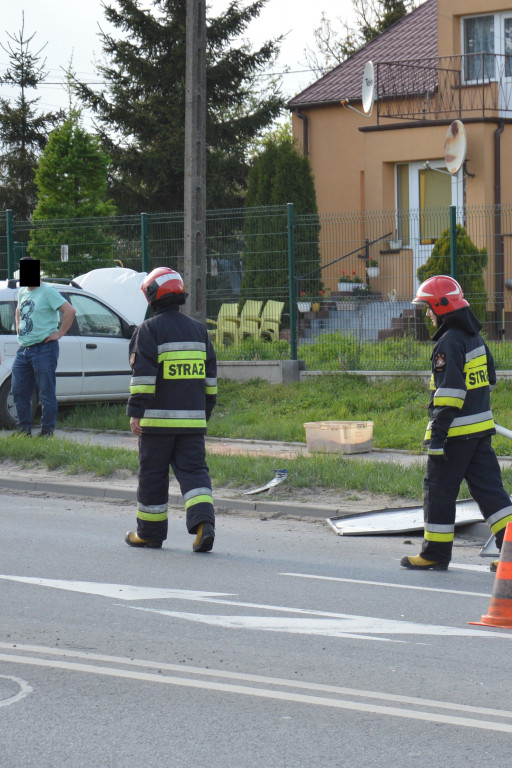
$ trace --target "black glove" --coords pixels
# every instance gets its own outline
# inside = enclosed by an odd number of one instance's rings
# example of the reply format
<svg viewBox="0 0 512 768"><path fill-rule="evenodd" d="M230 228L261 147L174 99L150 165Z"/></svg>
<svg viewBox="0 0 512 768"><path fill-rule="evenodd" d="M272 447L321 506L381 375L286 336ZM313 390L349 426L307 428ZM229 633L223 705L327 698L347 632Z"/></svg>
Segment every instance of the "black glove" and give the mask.
<svg viewBox="0 0 512 768"><path fill-rule="evenodd" d="M434 462L439 463L444 463L448 460L446 456L444 448L446 440L443 438L436 437L431 439L428 448L427 454Z"/></svg>

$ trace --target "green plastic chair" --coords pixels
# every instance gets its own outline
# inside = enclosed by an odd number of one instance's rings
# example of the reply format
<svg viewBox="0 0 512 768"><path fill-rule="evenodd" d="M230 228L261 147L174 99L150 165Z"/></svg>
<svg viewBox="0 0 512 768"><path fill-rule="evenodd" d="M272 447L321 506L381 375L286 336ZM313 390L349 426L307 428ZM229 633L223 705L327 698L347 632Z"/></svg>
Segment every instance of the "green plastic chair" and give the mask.
<svg viewBox="0 0 512 768"><path fill-rule="evenodd" d="M239 323L238 310L238 303L222 303L216 320L206 319L207 325L212 325L216 327L211 330L211 334L215 340L216 344L226 346L230 344L234 344L237 340L238 336Z"/></svg>
<svg viewBox="0 0 512 768"><path fill-rule="evenodd" d="M279 340L279 334L282 314L284 309L285 303L281 301L268 300L262 312L260 323L260 337L271 342Z"/></svg>
<svg viewBox="0 0 512 768"><path fill-rule="evenodd" d="M241 312L237 338L239 342L250 336L257 338L259 334L260 326L260 317L263 301L253 300L247 300L244 305Z"/></svg>

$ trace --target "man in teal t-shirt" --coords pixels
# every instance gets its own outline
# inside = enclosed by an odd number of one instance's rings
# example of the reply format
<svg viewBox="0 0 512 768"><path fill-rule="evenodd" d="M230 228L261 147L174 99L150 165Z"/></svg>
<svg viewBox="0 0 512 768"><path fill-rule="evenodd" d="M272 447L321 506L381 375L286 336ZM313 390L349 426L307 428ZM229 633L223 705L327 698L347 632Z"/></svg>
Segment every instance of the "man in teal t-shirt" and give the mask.
<svg viewBox="0 0 512 768"><path fill-rule="evenodd" d="M12 369L12 391L16 407L18 420L17 432L31 436L32 420L32 400L35 387L37 387L42 408L41 436L51 436L55 428L57 416L56 381L56 371L59 354L58 340L65 334L72 324L76 311L69 302L65 301L57 289L40 282L39 263L28 256L20 260L20 285L16 315L17 338L20 345ZM28 277L28 284L24 280L24 272ZM60 321L59 312L63 315Z"/></svg>

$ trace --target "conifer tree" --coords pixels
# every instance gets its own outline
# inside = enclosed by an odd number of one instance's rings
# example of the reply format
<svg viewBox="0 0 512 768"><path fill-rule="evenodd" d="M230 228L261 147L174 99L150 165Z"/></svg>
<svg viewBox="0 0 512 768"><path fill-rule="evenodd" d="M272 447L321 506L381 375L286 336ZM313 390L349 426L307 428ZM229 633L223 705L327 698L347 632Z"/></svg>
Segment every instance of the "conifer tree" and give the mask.
<svg viewBox="0 0 512 768"><path fill-rule="evenodd" d="M7 69L0 76L0 83L11 87L17 91L17 96L12 100L0 98L0 210L11 209L15 218L28 221L37 201L35 178L35 168L38 156L46 144L49 130L55 123L58 117L55 113L37 113L36 108L39 98L30 98L30 92L36 90L46 77L45 62L41 56L45 46L33 53L29 50L36 33L25 37L24 18L23 13L21 30L16 34L8 34L9 39L6 45L0 44L0 48L8 55Z"/></svg>
<svg viewBox="0 0 512 768"><path fill-rule="evenodd" d="M463 290L464 296L469 302L473 311L483 323L486 319L486 306L488 298L483 274L488 262L487 251L485 247L477 247L469 236L465 227L457 223L456 230L457 278ZM447 228L436 241L429 257L425 264L418 268L417 276L420 283L433 276L442 274L450 275L450 257L451 237L450 228Z"/></svg>
<svg viewBox="0 0 512 768"><path fill-rule="evenodd" d="M246 202L244 273L241 290L241 297L265 299L275 295L285 299L287 305L288 287L288 251L286 229L286 214L279 215L278 220L262 211L252 216L250 209L269 206L283 206L293 201L296 220L295 237L295 268L298 292L304 292L310 298L318 297L322 287L319 246L319 222L315 188L309 160L300 153L293 139L289 125L285 125L264 137L260 151L253 161L250 173Z"/></svg>
<svg viewBox="0 0 512 768"><path fill-rule="evenodd" d="M116 6L104 4L106 18L121 36L101 33L105 61L98 70L106 85L98 92L84 84L77 84L79 99L93 111L97 129L113 164L111 183L112 194L120 212L125 213L183 210L184 160L186 0L153 0L150 10L143 9L138 0L117 0ZM221 16L207 19L207 207L220 208L241 204L247 181L248 168L247 149L253 141L278 115L284 104L278 86L271 78L263 88L261 76L274 61L278 51L279 39L269 41L253 52L247 43L234 44L252 20L258 16L266 0L257 0L242 8L238 0L232 0Z"/></svg>

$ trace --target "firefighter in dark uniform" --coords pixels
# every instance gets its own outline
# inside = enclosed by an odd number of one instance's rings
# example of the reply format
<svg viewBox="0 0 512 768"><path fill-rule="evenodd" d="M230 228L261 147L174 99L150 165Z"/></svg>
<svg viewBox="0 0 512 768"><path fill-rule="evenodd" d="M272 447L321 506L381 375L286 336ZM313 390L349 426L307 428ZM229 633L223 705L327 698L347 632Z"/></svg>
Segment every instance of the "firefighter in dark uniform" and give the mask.
<svg viewBox="0 0 512 768"><path fill-rule="evenodd" d="M455 527L456 501L462 480L466 480L471 495L477 503L500 549L507 523L512 521L512 507L510 498L503 486L499 464L491 444L491 436L496 433L490 404L490 391L497 380L492 356L480 333L482 326L470 308L457 281L448 276L440 275L429 278L419 288L412 304L427 304L427 314L437 329L432 339L436 342L432 356L431 396L429 406L429 420L424 442L428 447L427 467L423 485L424 499L424 539L420 555L403 557L400 564L405 568L417 570L446 570L451 558Z"/></svg>
<svg viewBox="0 0 512 768"><path fill-rule="evenodd" d="M127 411L132 432L139 436L139 469L137 499L137 530L126 533L125 542L134 547L160 548L167 536L168 526L167 515L170 465L180 486L186 512L186 523L189 533L195 534L194 552L206 552L212 549L215 536L215 520L210 477L206 461L205 440L206 426L216 402L217 387L215 354L205 326L178 311L187 296L182 278L175 270L161 267L154 270L144 279L141 288L154 314L139 326L131 339L129 348L132 373Z"/></svg>

